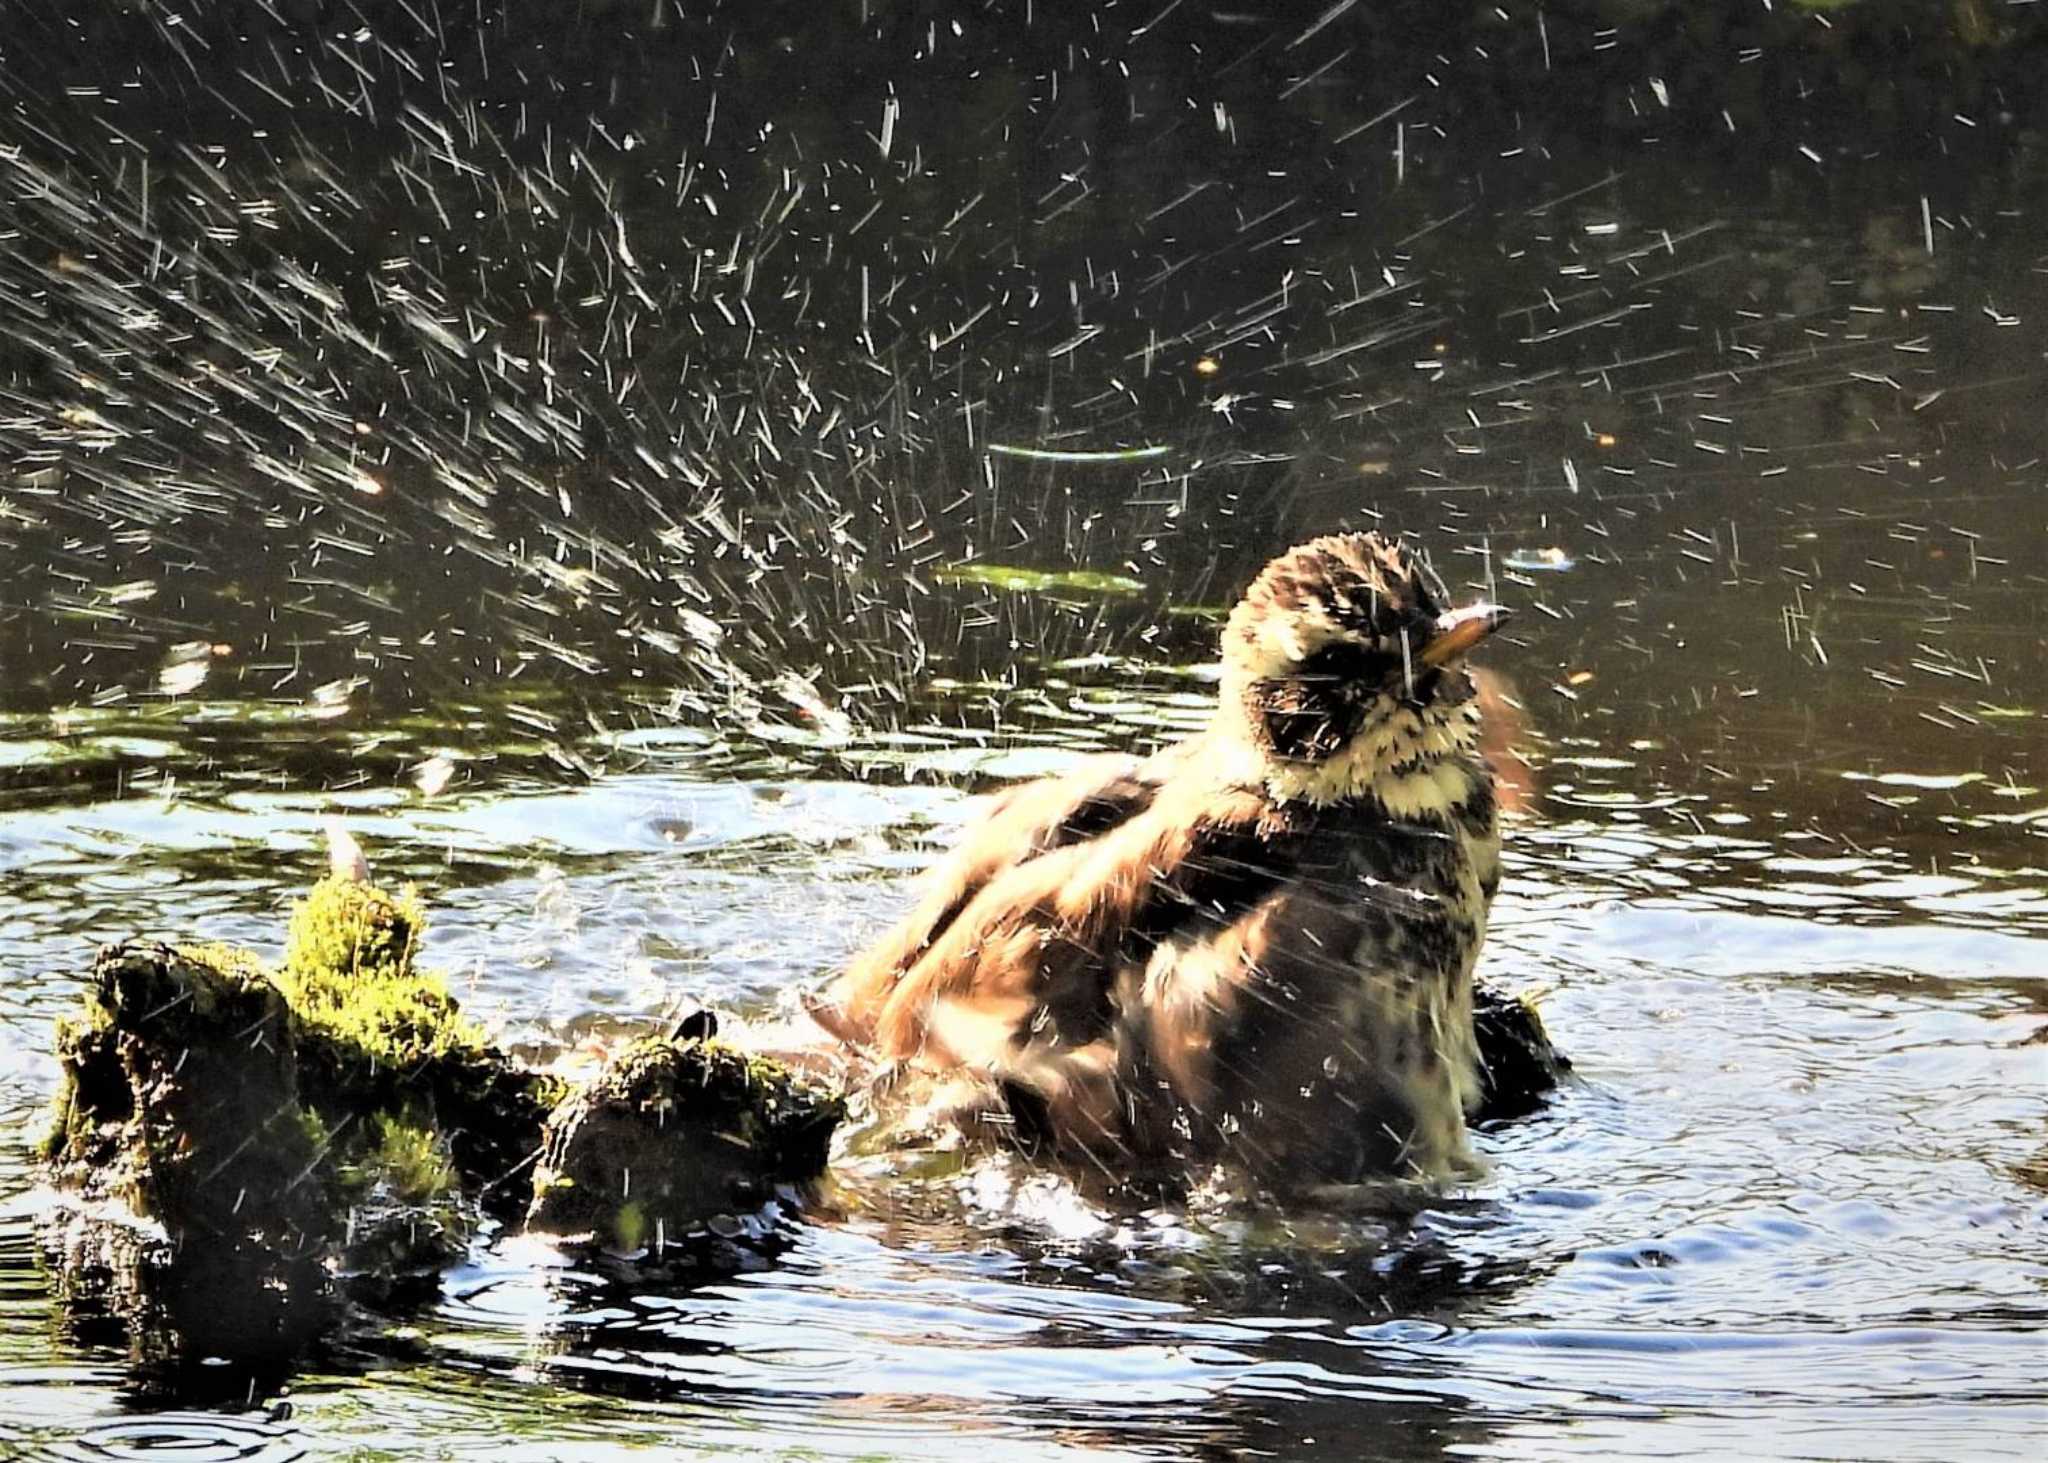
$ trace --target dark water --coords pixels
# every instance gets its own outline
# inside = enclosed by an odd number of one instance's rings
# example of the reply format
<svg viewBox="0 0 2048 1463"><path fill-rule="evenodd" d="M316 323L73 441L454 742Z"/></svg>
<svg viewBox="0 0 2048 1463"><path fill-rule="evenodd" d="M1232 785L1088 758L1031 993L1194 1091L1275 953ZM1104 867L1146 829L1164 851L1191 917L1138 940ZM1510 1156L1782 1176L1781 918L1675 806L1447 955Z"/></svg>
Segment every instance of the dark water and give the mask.
<svg viewBox="0 0 2048 1463"><path fill-rule="evenodd" d="M2032 1457L2048 1434L2048 467L2043 24L2031 5L1502 5L1118 6L231 3L0 2L0 786L0 1446L39 1456L604 1456L640 1449L830 1456L991 1455ZM59 1305L33 1255L26 1143L54 1081L46 1047L95 942L139 931L202 932L271 948L332 810L436 905L430 954L509 1038L547 1047L696 1000L762 1012L831 969L900 907L906 884L991 783L1199 724L1217 611L1265 555L1308 533L1378 522L1411 532L1448 575L1523 611L1489 658L1510 685L1534 792L1517 818L1485 969L1531 990L1583 1076L1544 1112L1481 1137L1491 1174L1406 1221L1241 1207L1103 1212L1049 1176L994 1163L934 1174L853 1156L748 1274L710 1284L598 1274L511 1240L479 1250L426 1307L277 1379L214 1375L167 1392L104 1324Z"/></svg>

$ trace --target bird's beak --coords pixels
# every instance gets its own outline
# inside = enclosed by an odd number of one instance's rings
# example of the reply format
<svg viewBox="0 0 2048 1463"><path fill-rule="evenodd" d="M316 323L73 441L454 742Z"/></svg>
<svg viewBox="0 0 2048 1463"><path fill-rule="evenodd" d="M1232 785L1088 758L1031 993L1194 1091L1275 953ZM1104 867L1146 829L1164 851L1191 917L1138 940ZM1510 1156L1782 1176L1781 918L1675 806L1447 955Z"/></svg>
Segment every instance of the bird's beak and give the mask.
<svg viewBox="0 0 2048 1463"><path fill-rule="evenodd" d="M1433 668L1442 667L1471 649L1501 626L1510 614L1504 607L1488 603L1480 603L1447 612L1436 621L1432 635L1419 652L1421 663Z"/></svg>

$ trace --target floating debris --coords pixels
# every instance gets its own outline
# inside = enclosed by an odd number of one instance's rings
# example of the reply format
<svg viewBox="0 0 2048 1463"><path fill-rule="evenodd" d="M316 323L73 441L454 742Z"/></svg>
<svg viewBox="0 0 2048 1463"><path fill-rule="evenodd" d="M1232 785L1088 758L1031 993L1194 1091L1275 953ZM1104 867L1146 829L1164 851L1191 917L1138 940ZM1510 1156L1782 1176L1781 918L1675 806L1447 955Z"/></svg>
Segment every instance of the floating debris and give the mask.
<svg viewBox="0 0 2048 1463"><path fill-rule="evenodd" d="M1504 556L1501 561L1505 568L1518 571L1558 573L1569 572L1577 567L1577 562L1561 548L1553 546L1539 549L1517 550Z"/></svg>
<svg viewBox="0 0 2048 1463"><path fill-rule="evenodd" d="M1126 596L1142 593L1145 587L1141 581L1125 576L1089 570L1051 571L979 563L949 565L934 576L942 583L983 585L1017 593L1057 594L1064 592L1100 596Z"/></svg>
<svg viewBox="0 0 2048 1463"><path fill-rule="evenodd" d="M1135 448L1091 450L1075 449L1040 449L991 442L986 449L991 454L1033 461L1073 464L1105 464L1149 460L1166 456L1173 450L1168 445L1149 445Z"/></svg>

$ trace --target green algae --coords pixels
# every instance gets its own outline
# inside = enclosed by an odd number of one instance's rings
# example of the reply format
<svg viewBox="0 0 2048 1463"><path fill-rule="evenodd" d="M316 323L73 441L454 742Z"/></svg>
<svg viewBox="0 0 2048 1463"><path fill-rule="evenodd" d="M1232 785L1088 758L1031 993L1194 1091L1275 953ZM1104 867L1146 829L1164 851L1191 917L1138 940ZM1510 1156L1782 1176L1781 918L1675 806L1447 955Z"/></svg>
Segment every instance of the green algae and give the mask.
<svg viewBox="0 0 2048 1463"><path fill-rule="evenodd" d="M938 569L934 576L941 583L985 586L1011 592L1056 596L1063 594L1118 597L1141 594L1145 587L1141 581L1125 576L1090 570L1050 571L983 563L957 563Z"/></svg>

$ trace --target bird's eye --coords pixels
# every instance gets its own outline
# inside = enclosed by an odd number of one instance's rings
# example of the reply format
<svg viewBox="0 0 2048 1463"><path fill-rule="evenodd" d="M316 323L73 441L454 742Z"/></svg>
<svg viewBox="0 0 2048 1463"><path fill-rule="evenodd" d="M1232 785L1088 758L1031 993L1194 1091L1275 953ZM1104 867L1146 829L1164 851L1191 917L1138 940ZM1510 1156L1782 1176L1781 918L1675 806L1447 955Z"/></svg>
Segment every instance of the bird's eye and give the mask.
<svg viewBox="0 0 2048 1463"><path fill-rule="evenodd" d="M1303 661L1300 674L1305 679L1368 683L1386 680L1400 669L1399 653L1389 654L1386 650L1351 639L1343 639L1331 642L1319 648Z"/></svg>

